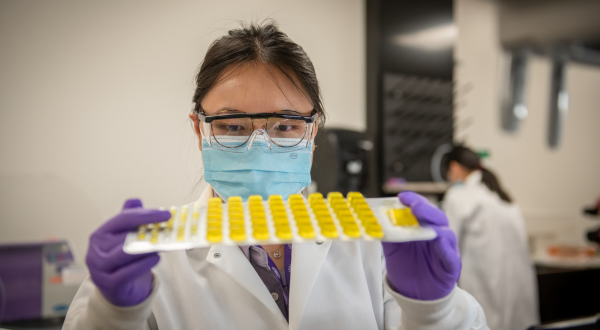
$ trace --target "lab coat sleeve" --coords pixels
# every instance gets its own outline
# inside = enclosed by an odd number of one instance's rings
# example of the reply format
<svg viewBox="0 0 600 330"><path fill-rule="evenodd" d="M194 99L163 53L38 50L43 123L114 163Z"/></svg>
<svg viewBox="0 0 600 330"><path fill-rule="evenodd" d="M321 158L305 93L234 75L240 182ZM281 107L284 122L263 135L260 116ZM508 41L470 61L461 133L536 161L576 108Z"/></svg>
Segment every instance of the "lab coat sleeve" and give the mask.
<svg viewBox="0 0 600 330"><path fill-rule="evenodd" d="M155 296L159 285L157 276L154 276L154 280L152 292L148 298L138 305L127 307L122 307L114 305L107 301L89 277L83 282L74 299L69 309L62 330L89 329L122 329L153 330L157 328L149 326L155 323L151 317L151 306L153 297Z"/></svg>
<svg viewBox="0 0 600 330"><path fill-rule="evenodd" d="M383 295L384 317L384 330L393 330L397 329L400 321L400 317L401 313L400 307L391 293L392 291L386 289L385 284L381 287ZM381 275L382 283L386 283L386 261L382 250L381 253L381 266L382 264Z"/></svg>
<svg viewBox="0 0 600 330"><path fill-rule="evenodd" d="M406 297L398 293L391 289L385 277L384 278L384 285L385 289L395 300L400 307L401 311L399 324L397 330L418 329L428 330L439 329L463 329L478 330L489 329L487 325L485 315L480 305L472 296L462 289L455 287L451 293L445 297L437 300L429 301L420 301Z"/></svg>

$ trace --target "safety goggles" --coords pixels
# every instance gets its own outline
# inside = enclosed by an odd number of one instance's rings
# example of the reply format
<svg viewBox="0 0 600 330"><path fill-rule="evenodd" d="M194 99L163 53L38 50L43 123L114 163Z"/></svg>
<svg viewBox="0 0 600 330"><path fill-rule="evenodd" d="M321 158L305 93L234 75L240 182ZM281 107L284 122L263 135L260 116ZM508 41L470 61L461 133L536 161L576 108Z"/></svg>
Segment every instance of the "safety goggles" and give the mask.
<svg viewBox="0 0 600 330"><path fill-rule="evenodd" d="M248 151L257 138L262 143L266 143L272 152L284 153L299 150L307 147L312 139L314 126L319 115L314 110L310 116L304 116L296 111L288 110L283 110L272 113L246 113L236 110L225 110L213 115L206 115L203 111L197 114L199 120L202 124L201 134L210 147L228 152L240 153Z"/></svg>

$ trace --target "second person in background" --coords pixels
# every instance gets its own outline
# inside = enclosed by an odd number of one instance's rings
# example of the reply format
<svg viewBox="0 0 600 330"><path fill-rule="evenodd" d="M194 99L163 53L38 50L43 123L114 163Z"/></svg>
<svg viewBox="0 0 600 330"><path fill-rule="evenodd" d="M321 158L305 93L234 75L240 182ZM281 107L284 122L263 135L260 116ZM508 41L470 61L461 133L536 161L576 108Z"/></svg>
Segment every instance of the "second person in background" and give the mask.
<svg viewBox="0 0 600 330"><path fill-rule="evenodd" d="M524 221L520 210L503 189L495 175L481 165L479 157L475 152L462 146L455 146L446 159L446 165L448 169L448 179L455 184L447 191L443 203L443 207L448 217L450 226L455 232L458 238L463 266L458 285L472 294L484 308L490 329L503 330L525 329L532 325L538 324L537 287L534 271L530 258Z"/></svg>

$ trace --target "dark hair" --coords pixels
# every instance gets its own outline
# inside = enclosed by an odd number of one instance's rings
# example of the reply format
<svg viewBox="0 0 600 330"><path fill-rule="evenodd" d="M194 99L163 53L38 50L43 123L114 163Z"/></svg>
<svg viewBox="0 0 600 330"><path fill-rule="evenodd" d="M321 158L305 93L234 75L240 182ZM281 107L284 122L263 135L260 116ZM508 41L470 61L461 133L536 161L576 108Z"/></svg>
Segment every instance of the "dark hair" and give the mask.
<svg viewBox="0 0 600 330"><path fill-rule="evenodd" d="M321 94L313 64L301 46L295 43L284 33L280 31L276 23L269 19L260 24L242 24L241 28L231 30L225 35L214 41L209 48L202 63L196 78L196 88L193 98L194 105L193 113L201 112L201 101L210 89L217 81L226 67L235 64L239 67L246 63L254 61L265 65L270 72L271 65L278 69L311 101L315 111L320 114L320 122L324 124L325 114L321 98Z"/></svg>
<svg viewBox="0 0 600 330"><path fill-rule="evenodd" d="M448 168L451 161L455 161L467 169L471 171L479 169L482 173L482 177L481 182L485 184L491 191L497 193L501 199L507 202L512 202L510 196L505 192L496 176L489 170L481 166L479 156L470 149L460 145L458 146L454 146L452 150L445 159L445 167Z"/></svg>

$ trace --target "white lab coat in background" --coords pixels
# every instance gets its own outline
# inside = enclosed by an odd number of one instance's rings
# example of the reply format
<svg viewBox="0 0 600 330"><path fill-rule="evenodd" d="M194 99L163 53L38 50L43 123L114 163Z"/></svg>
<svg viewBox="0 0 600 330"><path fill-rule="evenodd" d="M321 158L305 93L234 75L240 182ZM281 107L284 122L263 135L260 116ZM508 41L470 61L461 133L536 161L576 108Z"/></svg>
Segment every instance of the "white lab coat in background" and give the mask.
<svg viewBox="0 0 600 330"><path fill-rule="evenodd" d="M468 176L464 183L455 185L448 190L443 201L443 207L448 217L450 226L455 232L458 238L462 261L462 270L458 285L474 296L484 309L489 327L495 330L520 330L538 323L537 283L527 244L527 236L522 215L518 206L501 200L497 194L489 190L481 181L482 173L477 170Z"/></svg>
<svg viewBox="0 0 600 330"><path fill-rule="evenodd" d="M238 246L219 246L161 253L161 262L154 268L155 282L151 296L139 305L128 307L117 307L107 302L88 277L82 285L69 309L63 329L238 329L360 329L487 329L483 310L472 296L457 287L446 297L435 301L424 302L410 299L393 292L384 281L385 268L381 244L372 242L334 242L294 244L292 252L289 315L288 324L263 282ZM210 187L199 199L204 205L213 193Z"/></svg>

